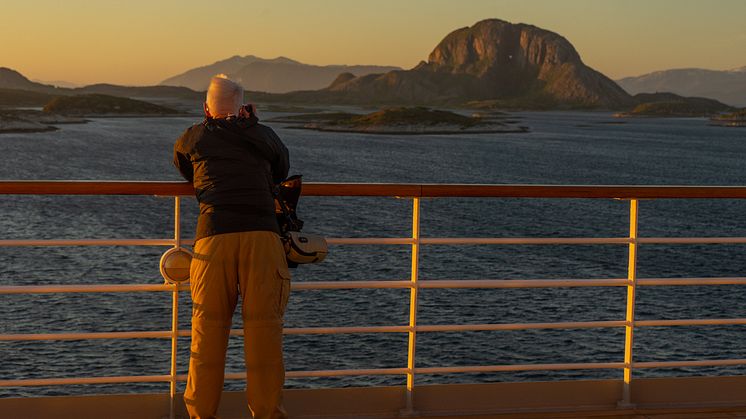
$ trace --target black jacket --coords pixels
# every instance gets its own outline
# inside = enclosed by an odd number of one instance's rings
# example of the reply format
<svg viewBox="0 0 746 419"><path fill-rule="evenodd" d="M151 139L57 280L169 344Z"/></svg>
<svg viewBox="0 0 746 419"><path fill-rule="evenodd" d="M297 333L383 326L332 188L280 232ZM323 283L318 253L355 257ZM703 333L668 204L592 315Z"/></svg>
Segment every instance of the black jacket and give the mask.
<svg viewBox="0 0 746 419"><path fill-rule="evenodd" d="M244 119L209 119L186 130L174 144L174 163L185 179L193 183L200 209L195 240L217 234L246 231L268 231L279 232L271 186L287 178L289 167L288 150L272 129L259 123L256 117Z"/></svg>

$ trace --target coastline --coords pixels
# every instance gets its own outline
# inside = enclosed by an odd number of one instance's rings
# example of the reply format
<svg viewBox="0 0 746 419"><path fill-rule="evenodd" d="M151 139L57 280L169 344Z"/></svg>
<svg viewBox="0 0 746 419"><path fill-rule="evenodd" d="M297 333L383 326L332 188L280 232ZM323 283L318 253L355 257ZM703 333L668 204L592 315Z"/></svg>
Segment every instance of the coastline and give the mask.
<svg viewBox="0 0 746 419"><path fill-rule="evenodd" d="M22 113L14 111L4 114L0 110L0 134L35 133L55 131L60 129L58 125L86 124L92 119L105 118L155 118L186 117L193 115L186 113L156 115L152 114L93 114L70 115L48 114L38 111L27 113Z"/></svg>

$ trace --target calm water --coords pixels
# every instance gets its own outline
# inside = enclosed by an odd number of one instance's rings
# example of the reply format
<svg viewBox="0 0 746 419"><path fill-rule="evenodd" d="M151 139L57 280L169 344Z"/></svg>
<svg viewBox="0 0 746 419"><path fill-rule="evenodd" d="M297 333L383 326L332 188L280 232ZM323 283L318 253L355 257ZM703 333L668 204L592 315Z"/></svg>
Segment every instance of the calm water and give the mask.
<svg viewBox="0 0 746 419"><path fill-rule="evenodd" d="M519 115L533 130L529 134L402 137L320 133L275 128L291 150L292 173L303 173L305 181L362 182L745 185L746 177L746 130L707 127L705 120L635 120L618 126L607 113L528 113ZM161 119L99 119L85 125L71 125L53 133L0 135L3 153L0 179L180 180L170 161L173 141L193 120L186 118ZM422 226L424 236L569 237L610 237L627 235L628 202L611 200L423 199ZM2 238L166 238L172 236L172 199L154 197L87 197L5 196L0 202ZM419 319L421 324L623 320L625 290L621 288L484 290L422 290ZM421 262L421 279L625 278L627 252L625 246L424 246ZM579 362L620 362L623 356L623 329L450 333L423 333L418 336L417 366ZM131 294L0 296L0 333L33 333L73 331L169 330L171 298L164 293ZM15 378L168 374L170 351L169 340L136 340L0 343L0 380ZM0 284L161 283L157 264L164 247L51 248L0 248ZM374 325L405 325L408 320L408 291L401 290L294 291L286 318L287 327ZM299 211L309 230L333 237L402 237L410 234L411 200L389 198L304 198ZM288 370L399 367L406 366L406 335L400 334L286 336L286 358ZM746 236L746 204L736 200L641 201L640 236ZM646 328L636 332L636 359L642 361L705 358L746 358L745 327ZM643 319L746 317L746 286L652 288L639 290L637 317ZM645 245L639 251L639 277L743 276L746 269L746 246L704 245L675 246ZM333 246L325 263L296 269L294 281L409 279L409 249L405 246ZM571 371L429 376L417 376L418 383L621 377L621 371ZM167 384L122 385L1 389L0 396L167 390ZM293 387L403 384L404 377L355 377L351 378L288 380ZM742 367L639 371L638 375L744 374ZM241 371L241 338L230 341L227 371ZM186 235L192 235L197 205L190 198L184 205ZM180 372L187 371L188 339L180 339ZM181 325L188 328L190 301L182 294ZM241 381L228 381L226 388L241 389Z"/></svg>

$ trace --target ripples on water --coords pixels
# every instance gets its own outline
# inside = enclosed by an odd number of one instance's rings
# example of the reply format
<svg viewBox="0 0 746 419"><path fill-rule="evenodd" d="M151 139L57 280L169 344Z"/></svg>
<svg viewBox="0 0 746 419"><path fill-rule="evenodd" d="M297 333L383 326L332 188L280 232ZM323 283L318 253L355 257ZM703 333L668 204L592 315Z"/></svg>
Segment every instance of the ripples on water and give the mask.
<svg viewBox="0 0 746 419"><path fill-rule="evenodd" d="M635 120L623 125L607 125L610 115L587 113L522 114L533 132L525 134L404 137L317 133L275 128L291 150L292 173L303 173L306 181L359 182L743 185L746 172L744 130L707 127L704 120ZM71 125L52 133L2 135L4 162L0 169L1 179L180 180L171 164L172 141L193 121L183 117L158 119L98 119L86 125ZM621 237L628 233L628 202L612 200L422 199L422 232L424 236L569 237ZM164 238L172 236L172 199L152 197L5 196L0 202L2 238ZM623 320L625 288L579 288L575 289L420 290L420 324ZM581 362L621 362L624 353L622 328L418 334L417 366ZM421 279L484 279L625 278L627 252L625 246L595 246L423 246L421 258ZM171 295L162 293L0 296L0 333L19 333L169 330ZM48 377L168 374L171 343L166 339L56 341L0 343L0 379ZM1 285L104 283L161 283L157 265L163 247L0 248ZM286 326L405 325L408 320L408 290L294 291L286 318ZM321 336L286 336L285 351L288 370L405 367L407 339L403 333ZM300 210L309 230L333 237L402 237L410 234L411 201L391 198L308 198L303 199ZM640 236L746 236L745 204L735 200L666 200L640 202ZM746 286L650 287L638 290L637 316L641 319L713 318L746 317ZM637 361L707 358L746 358L742 326L637 329L635 347ZM741 276L746 266L743 245L642 245L639 254L639 277ZM296 269L294 280L401 280L410 278L408 246L335 246L324 264ZM583 371L417 376L418 383L621 377L621 371ZM0 396L143 391L165 391L167 383L0 389ZM403 384L403 377L355 377L287 380L290 387ZM744 373L742 367L638 371L636 376ZM231 338L227 370L242 370L241 338ZM197 203L184 200L184 235L192 235ZM179 372L187 371L188 339L179 339ZM190 301L182 293L181 326L188 328ZM227 381L226 388L241 389L241 381Z"/></svg>

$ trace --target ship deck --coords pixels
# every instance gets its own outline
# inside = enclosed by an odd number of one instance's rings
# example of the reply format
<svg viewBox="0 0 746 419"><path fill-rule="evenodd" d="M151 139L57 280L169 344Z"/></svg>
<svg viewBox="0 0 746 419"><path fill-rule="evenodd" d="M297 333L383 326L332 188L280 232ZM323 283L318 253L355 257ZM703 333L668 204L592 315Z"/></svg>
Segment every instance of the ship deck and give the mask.
<svg viewBox="0 0 746 419"><path fill-rule="evenodd" d="M623 384L617 380L579 380L575 381L437 385L418 386L414 395L414 410L406 410L406 387L384 387L317 389L291 389L285 391L285 404L291 418L304 419L331 419L354 418L384 419L403 418L456 419L519 418L523 419L568 418L731 418L746 417L746 377L691 377L675 378L636 379L634 383L631 405L619 405L619 396ZM116 395L21 398L0 399L0 411L5 419L37 418L42 419L61 418L92 419L96 418L123 419L129 418L158 419L169 417L169 394L121 394ZM224 392L219 416L224 419L250 418L243 392ZM173 418L188 418L179 393Z"/></svg>

